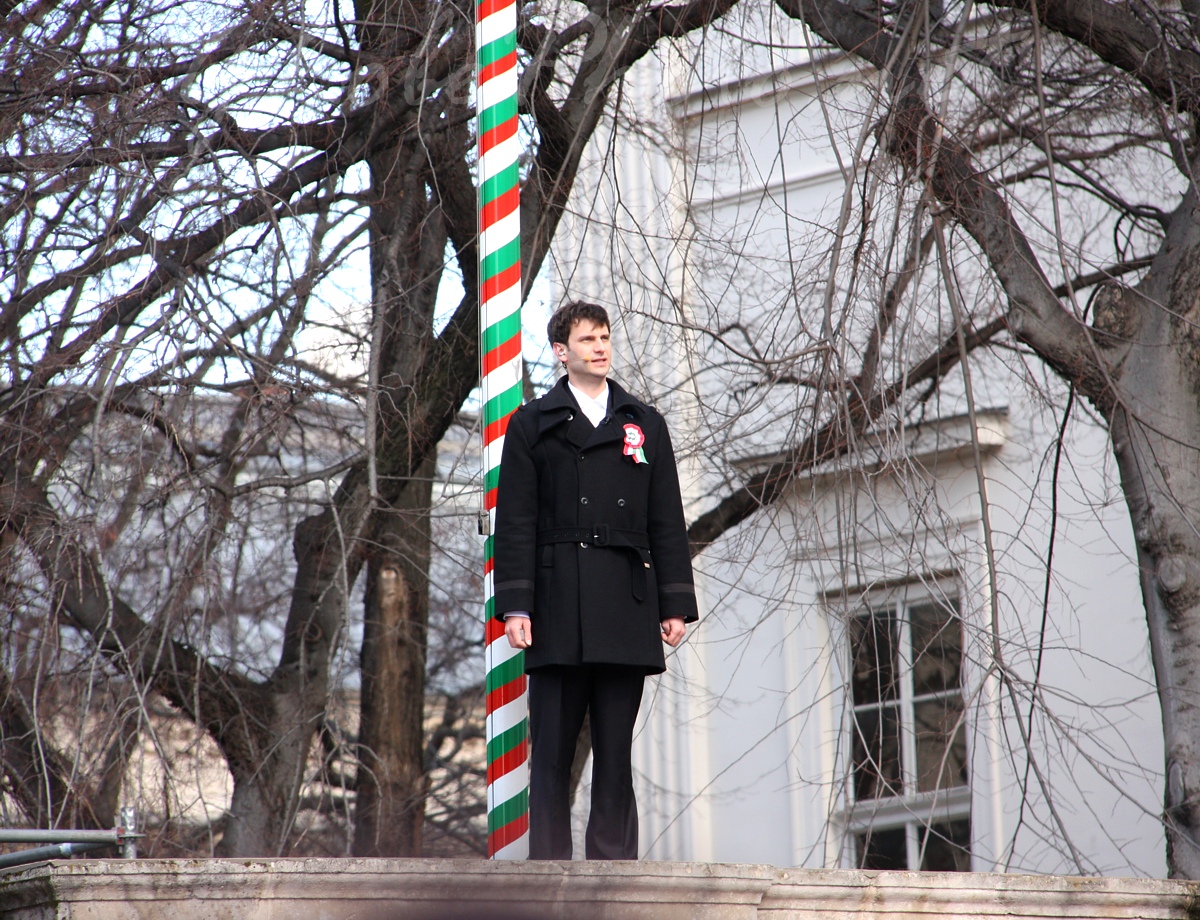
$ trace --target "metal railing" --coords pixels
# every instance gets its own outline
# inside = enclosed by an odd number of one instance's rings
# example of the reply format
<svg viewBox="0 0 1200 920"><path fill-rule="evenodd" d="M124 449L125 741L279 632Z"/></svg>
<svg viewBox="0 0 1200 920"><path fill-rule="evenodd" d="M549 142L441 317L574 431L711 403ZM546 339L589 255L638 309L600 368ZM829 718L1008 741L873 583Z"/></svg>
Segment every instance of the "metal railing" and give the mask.
<svg viewBox="0 0 1200 920"><path fill-rule="evenodd" d="M137 841L142 835L137 832L137 813L134 807L125 807L120 810L118 826L110 830L36 829L0 828L0 843L37 843L49 845L7 854L0 854L0 869L58 858L63 858L111 847L119 847L121 858L130 859L137 858Z"/></svg>

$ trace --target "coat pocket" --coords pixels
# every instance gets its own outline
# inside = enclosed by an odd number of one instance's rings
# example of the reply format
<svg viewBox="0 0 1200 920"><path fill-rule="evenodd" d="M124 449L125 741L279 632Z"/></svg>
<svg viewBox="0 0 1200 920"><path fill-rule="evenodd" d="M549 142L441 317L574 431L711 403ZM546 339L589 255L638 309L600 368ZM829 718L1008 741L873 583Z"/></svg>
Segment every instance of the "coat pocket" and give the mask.
<svg viewBox="0 0 1200 920"><path fill-rule="evenodd" d="M647 598L648 573L651 567L651 557L648 549L638 547L636 553L630 553L631 579L631 591L635 601L642 602Z"/></svg>

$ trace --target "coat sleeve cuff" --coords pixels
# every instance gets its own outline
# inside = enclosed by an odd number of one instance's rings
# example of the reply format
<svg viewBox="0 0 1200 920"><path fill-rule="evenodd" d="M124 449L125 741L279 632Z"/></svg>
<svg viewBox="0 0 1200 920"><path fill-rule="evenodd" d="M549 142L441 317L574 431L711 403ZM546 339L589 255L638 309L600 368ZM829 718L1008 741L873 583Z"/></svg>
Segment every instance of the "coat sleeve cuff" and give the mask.
<svg viewBox="0 0 1200 920"><path fill-rule="evenodd" d="M535 588L533 580L514 580L498 583L495 587L495 596L494 615L496 619L503 620L506 613L515 612L526 612L534 610L534 598Z"/></svg>
<svg viewBox="0 0 1200 920"><path fill-rule="evenodd" d="M693 584L665 584L658 587L660 620L672 618L681 618L686 623L696 622L699 618L698 608Z"/></svg>

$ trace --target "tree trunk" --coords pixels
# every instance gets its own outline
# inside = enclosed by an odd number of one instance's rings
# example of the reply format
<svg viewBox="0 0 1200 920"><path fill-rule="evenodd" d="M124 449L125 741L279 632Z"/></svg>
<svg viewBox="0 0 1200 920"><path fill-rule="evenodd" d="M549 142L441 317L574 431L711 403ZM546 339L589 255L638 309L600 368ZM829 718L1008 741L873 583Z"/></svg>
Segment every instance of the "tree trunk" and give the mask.
<svg viewBox="0 0 1200 920"><path fill-rule="evenodd" d="M223 735L223 747L234 778L234 789L223 836L216 849L217 857L287 855L291 828L295 819L300 787L304 777L311 740L324 707L326 676L323 671L320 680L306 688L255 694L255 700L243 699L245 727ZM232 753L235 739L249 743Z"/></svg>
<svg viewBox="0 0 1200 920"><path fill-rule="evenodd" d="M1166 241L1145 279L1133 290L1111 286L1100 294L1095 305L1097 343L1103 354L1112 354L1117 396L1110 417L1110 433L1135 537L1154 668L1163 718L1165 768L1164 813L1169 871L1172 877L1200 879L1200 550L1200 400L1200 331L1200 228L1194 214L1199 203L1193 187L1173 217Z"/></svg>
<svg viewBox="0 0 1200 920"><path fill-rule="evenodd" d="M294 821L310 746L328 702L330 652L345 615L348 587L355 581L359 568L358 557L345 553L343 541L360 532L365 514L363 499L341 496L339 512L331 510L304 520L297 528L294 541L297 569L279 664L266 683L243 687L234 701L217 699L210 707L203 699L195 717L219 742L234 779L234 790L224 835L215 855L229 857L287 854L290 843L288 837ZM348 475L349 492L358 493ZM336 517L339 527L330 525Z"/></svg>
<svg viewBox="0 0 1200 920"><path fill-rule="evenodd" d="M369 158L371 174L370 252L373 305L372 394L376 408L373 441L377 481L370 486L376 493L369 532L365 619L361 663L360 765L356 785L354 853L361 856L419 856L426 787L423 751L424 722L425 650L428 614L428 575L431 537L429 516L436 448L423 458L412 437L424 425L424 411L417 396L435 339L432 320L447 247L446 221L429 185L428 149L418 138L411 138ZM423 5L376 6L389 24L427 27ZM373 45L395 51L409 40L403 28L363 32Z"/></svg>
<svg viewBox="0 0 1200 920"><path fill-rule="evenodd" d="M1142 592L1163 722L1165 770L1164 813L1169 873L1176 878L1200 878L1200 718L1200 538L1200 478L1195 445L1200 442L1200 425L1190 424L1191 443L1175 440L1183 430L1178 424L1169 435L1144 414L1139 418L1127 408L1120 408L1111 425L1112 438L1136 540ZM1160 393L1168 405L1196 398L1181 378ZM1157 372L1144 367L1142 376L1158 376Z"/></svg>
<svg viewBox="0 0 1200 920"><path fill-rule="evenodd" d="M408 483L379 526L380 549L369 559L361 663L362 691L354 853L359 856L419 856L427 785L423 757L426 648L429 604L428 577L431 538L430 507L435 464L431 458L421 465L416 477Z"/></svg>

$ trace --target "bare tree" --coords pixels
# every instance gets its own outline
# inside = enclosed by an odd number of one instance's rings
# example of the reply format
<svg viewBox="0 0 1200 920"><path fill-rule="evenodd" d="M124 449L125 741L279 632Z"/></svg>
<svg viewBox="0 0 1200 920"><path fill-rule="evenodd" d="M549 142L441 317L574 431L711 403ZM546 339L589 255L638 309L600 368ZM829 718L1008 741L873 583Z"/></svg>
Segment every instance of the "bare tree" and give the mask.
<svg viewBox="0 0 1200 920"><path fill-rule="evenodd" d="M666 155L681 165L671 187L686 200L687 227L650 230L644 249L663 258L613 256L611 268L639 332L674 338L679 369L640 371L686 411L690 399L698 404L696 451L706 459L708 495L715 471L724 472L729 493L701 505L689 531L697 555L794 492L797 482L843 463L864 471L886 462L921 476L897 433L935 415L939 398L973 416L971 367L982 390L985 366L1010 365L1047 396L1059 431L1045 462L1057 475L1067 427L1083 414L1107 428L1135 538L1166 747L1164 820L1172 875L1197 877L1197 840L1194 628L1197 568L1197 371L1193 356L1196 246L1194 94L1197 32L1193 11L1133 3L867 4L822 0L777 1L774 9L803 27L785 36L748 13L724 43L696 47L683 83L705 104L676 97L679 136L673 139L643 118L617 127L649 146L681 144ZM811 68L821 89L804 99L824 122L845 193L820 215L788 202L788 105L789 66ZM1025 675L1004 652L1017 642L996 629L985 669L1001 679L1016 748L1026 744L1031 706L1053 722L1039 682L1041 650L1023 646L1032 665ZM616 250L638 232L621 224L628 188L582 221ZM739 137L721 118L775 104L781 110ZM722 227L704 203L722 195L742 203L741 222ZM736 196L739 165L765 190L759 199ZM1059 838L1073 865L1088 868L1068 838ZM1050 582L1054 531L1041 552ZM757 454L763 463L713 463ZM768 232L779 250L762 251ZM767 140L764 122L781 133Z"/></svg>
<svg viewBox="0 0 1200 920"><path fill-rule="evenodd" d="M109 823L122 764L141 743L160 747L161 702L217 745L233 779L232 806L209 842L228 855L287 852L312 823L305 812L354 808L352 850L366 855L420 852L423 828L478 848L453 811L456 784L479 781L451 755L476 742L470 681L441 681L450 600L430 600L429 569L446 549L432 522L435 450L477 379L470 9L442 4L359 3L322 10L279 3L257 8L131 0L116 3L15 6L4 26L0 68L0 277L4 367L0 409L0 511L7 640L0 742L6 790L29 819ZM669 325L738 379L736 413L709 414L711 444L741 433L775 392L798 393L781 453L697 516L690 531L697 553L786 494L798 475L856 450L879 424L919 416L946 379L988 348L1048 367L1108 425L1137 536L1167 743L1167 816L1172 873L1194 877L1196 759L1190 626L1197 574L1193 332L1195 19L1190 11L1103 3L955 5L778 0L777 9L807 27L796 56L858 61L876 96L829 118L859 119L845 170L847 194L826 248L780 255L791 296L772 305L773 324L756 327L730 309L702 318L679 307ZM527 285L544 263L605 112L621 115L622 74L669 39L682 39L720 20L732 0L527 8L520 23L522 125L531 142L523 168L522 267ZM109 731L76 717L81 756L65 759L46 720L54 711L91 712L101 699L120 714ZM361 670L361 717L354 732L336 725L329 699L346 671ZM450 267L468 292L443 316L436 298ZM906 315L918 284L941 290L934 315ZM1075 245L1098 226L1114 240L1108 248ZM432 673L437 718L426 726L427 674ZM997 297L955 298L980 282ZM356 590L363 590L362 633L354 620ZM1132 181L1146 169L1174 183ZM703 43L686 59L702 68Z"/></svg>
<svg viewBox="0 0 1200 920"><path fill-rule="evenodd" d="M993 317L968 314L955 303L953 278L947 280L959 355L967 350L964 338L986 338L1001 325L1091 404L1108 425L1138 548L1144 599L1163 715L1167 781L1164 808L1170 873L1194 879L1200 872L1196 701L1196 584L1200 568L1197 524L1200 423L1196 397L1199 369L1193 355L1197 246L1195 148L1197 21L1192 10L1104 3L995 4L990 8L1018 48L971 46L961 67L1012 88L1012 97L981 100L977 126L957 119L921 65L939 45L959 54L965 36L975 39L968 7L935 11L921 4L864 11L824 0L781 5L825 40L886 73L887 93L881 132L885 150L942 213L929 218L944 259L949 223L982 258L1004 293ZM1016 191L1035 179L1078 186L1110 212L1100 221L1117 235L1118 262L1079 273L1066 248L1039 245L1027 232ZM1124 148L1177 170L1173 186L1137 190L1147 197L1128 201L1114 185L1112 171ZM1029 159L1028 176L1007 177L994 154L976 154L979 127L1007 135L1003 147L1023 149ZM1129 100L1120 115L1089 111L1090 95ZM1080 291L1101 282L1088 310ZM1063 218L1055 211L1052 226L1061 238Z"/></svg>
<svg viewBox="0 0 1200 920"><path fill-rule="evenodd" d="M1049 432L1042 464L1054 505L1075 429L1097 424L1107 433L1134 537L1166 747L1163 819L1172 875L1197 877L1195 668L1192 638L1197 570L1197 371L1193 355L1196 247L1194 66L1199 60L1195 13L1191 8L1097 2L1034 4L841 3L836 0L778 0L773 4L745 4L675 62L623 91L653 99L643 111L620 110L593 151L605 170L575 214L577 237L594 262L559 261L566 287L601 286L623 310L630 369L641 389L670 404L703 473L690 533L697 556L716 550L747 566L760 549L743 533L830 470L854 469L866 484L883 467L907 473L913 514L933 514L904 436L948 406L971 416L999 403L967 405L999 367L1038 394ZM1041 636L1003 633L994 589L981 672L999 676L1014 751L1026 747L1038 719L1072 757L1085 747L1049 702L1042 664L1056 563L1055 510L1046 543L1029 548L1044 569ZM787 197L800 183L790 173L824 141L842 193L824 211ZM1061 830L1051 804L1042 820L1068 865L1099 872ZM652 168L673 163L669 178L642 183L630 147ZM827 125L824 138L786 137L802 117ZM1110 752L1113 778L1139 768L1136 752ZM739 217L724 226L713 213L717 198ZM1043 782L1032 753L1022 783ZM667 82L666 93L643 90L657 79Z"/></svg>
<svg viewBox="0 0 1200 920"><path fill-rule="evenodd" d="M21 799L31 817L93 813L103 824L108 806L65 806L71 784L57 758L41 756L51 736L29 718L30 674L86 673L83 688L118 680L144 714L129 717L145 732L145 700L158 696L215 742L233 778L232 802L216 850L227 855L282 853L292 845L315 738L322 730L354 587L366 568L356 853L418 853L426 787L423 717L428 606L430 457L476 383L478 365L472 127L473 9L449 4L261 5L123 0L119 2L16 5L0 38L0 182L3 390L0 394L0 514L9 615L29 625L28 648L71 647L78 660L53 662L11 651L4 766L11 789L27 788L29 763L39 764L41 786ZM720 18L732 0L599 8L571 4L522 14L523 120L532 140L522 189L523 272L537 275L573 186L581 152L624 69L662 41ZM438 289L447 265L455 264L467 292L448 317L435 318ZM369 277L369 308L346 305L358 271Z"/></svg>

